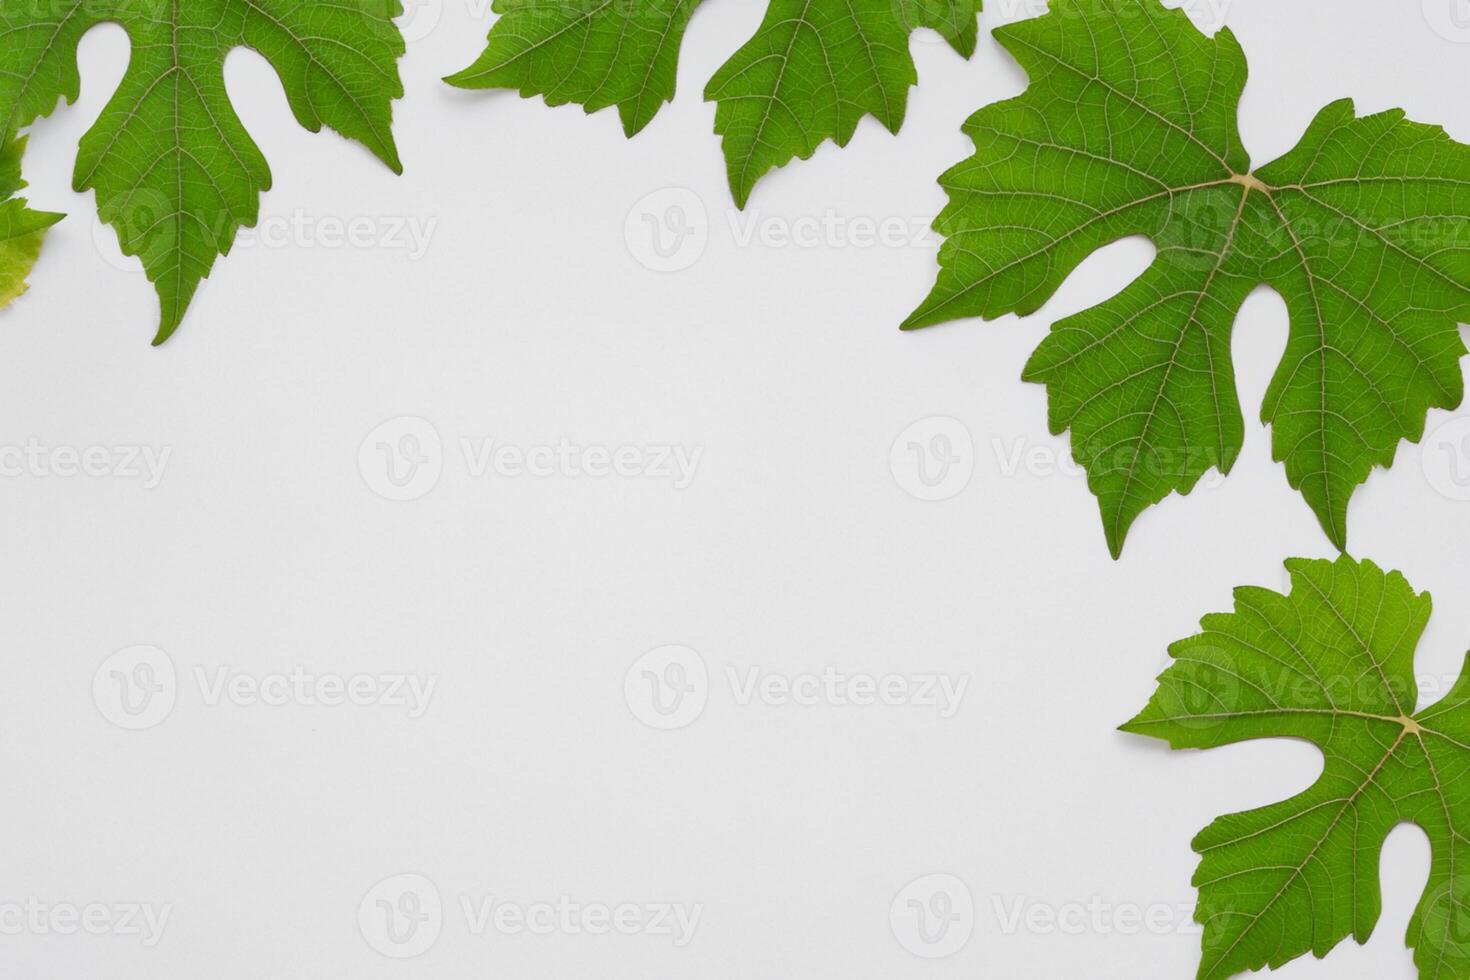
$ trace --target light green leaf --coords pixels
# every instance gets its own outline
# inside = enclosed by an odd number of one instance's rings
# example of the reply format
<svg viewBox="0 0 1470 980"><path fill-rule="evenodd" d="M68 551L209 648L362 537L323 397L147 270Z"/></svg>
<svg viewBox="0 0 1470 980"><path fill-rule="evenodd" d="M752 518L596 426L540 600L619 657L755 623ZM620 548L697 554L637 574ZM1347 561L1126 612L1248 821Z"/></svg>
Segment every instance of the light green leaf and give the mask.
<svg viewBox="0 0 1470 980"><path fill-rule="evenodd" d="M1460 323L1470 315L1470 149L1394 110L1359 118L1347 100L1322 109L1295 150L1253 172L1237 131L1236 114L1246 75L1245 58L1229 30L1209 39L1155 0L1056 0L1050 15L998 29L995 36L1029 72L1030 86L1022 96L981 110L965 126L978 152L940 178L952 199L935 224L945 237L937 286L904 326L912 329L962 317L1034 313L1089 253L1124 236L1148 236L1159 249L1151 268L1111 299L1058 323L1027 366L1024 378L1048 385L1052 432L1072 431L1072 454L1086 468L1115 557L1135 517L1172 492L1188 493L1211 467L1228 474L1241 448L1244 427L1229 354L1232 325L1245 295L1264 282L1283 296L1291 318L1288 347L1266 395L1261 418L1272 427L1273 452L1337 546L1345 549L1347 501L1375 466L1390 466L1400 441L1420 439L1429 407L1452 408L1462 400Z"/></svg>
<svg viewBox="0 0 1470 980"><path fill-rule="evenodd" d="M256 223L259 196L272 183L267 163L230 106L222 71L227 52L242 45L258 51L275 67L299 124L316 133L324 124L366 145L396 172L401 169L390 130L392 101L403 94L396 63L405 45L391 19L402 12L396 0L57 0L46 4L8 3L0 6L0 132L12 132L79 94L76 47L84 32L102 21L117 21L128 31L133 54L121 86L82 141L73 183L78 191L96 189L100 217L116 228L124 253L139 256L160 297L163 316L155 344L166 340L178 326L199 282L209 274L217 255L227 254L240 227Z"/></svg>
<svg viewBox="0 0 1470 980"><path fill-rule="evenodd" d="M759 177L797 157L808 159L825 139L846 146L862 116L872 114L894 133L902 126L909 88L918 80L908 49L909 34L917 27L935 28L966 58L975 51L979 0L772 0L763 25L710 82L705 98L717 102L716 131L723 135L731 191L742 208ZM494 9L501 15L489 34L487 48L472 66L446 80L462 88L511 88L528 97L541 94L551 106L578 102L590 112L617 105L628 136L639 132L674 95L679 45L698 0L591 0L570 4L560 0L495 0Z"/></svg>
<svg viewBox="0 0 1470 980"><path fill-rule="evenodd" d="M61 219L63 215L35 211L28 208L25 200L15 196L25 187L20 166L25 139L14 139L0 146L0 308L7 306L27 290L26 278L38 257L47 229Z"/></svg>
<svg viewBox="0 0 1470 980"><path fill-rule="evenodd" d="M1470 658L1447 696L1418 711L1414 651L1431 612L1430 597L1415 593L1403 576L1345 556L1333 561L1289 560L1291 591L1286 596L1260 588L1238 588L1234 613L1205 616L1202 632L1169 648L1175 663L1160 676L1158 689L1146 708L1123 729L1168 741L1174 748L1208 748L1257 738L1290 737L1311 741L1322 751L1325 764L1318 781L1300 795L1270 806L1218 818L1196 837L1192 846L1202 857L1193 881L1200 891L1195 917L1204 927L1200 980L1281 965L1308 952L1322 958L1346 936L1366 943L1380 914L1379 859L1384 839L1399 822L1413 822L1430 837L1431 873L1406 935L1422 980L1461 980L1470 975Z"/></svg>

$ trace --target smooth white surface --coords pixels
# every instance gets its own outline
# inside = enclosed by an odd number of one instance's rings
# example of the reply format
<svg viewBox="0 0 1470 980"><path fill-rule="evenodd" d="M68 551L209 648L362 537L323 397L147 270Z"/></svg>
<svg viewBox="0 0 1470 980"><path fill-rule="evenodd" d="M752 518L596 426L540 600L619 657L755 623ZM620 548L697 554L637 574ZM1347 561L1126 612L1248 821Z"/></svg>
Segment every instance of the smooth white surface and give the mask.
<svg viewBox="0 0 1470 980"><path fill-rule="evenodd" d="M297 127L271 70L253 53L231 56L228 87L277 178L261 209L280 228L365 217L434 223L427 250L337 247L286 230L287 245L242 247L216 267L174 341L152 350L157 301L68 183L77 143L110 94L128 56L122 31L103 27L83 42L83 99L35 127L26 166L35 205L71 214L53 233L27 298L0 318L0 444L169 448L163 479L22 477L1 479L0 902L170 904L162 942L119 936L0 936L0 975L33 978L596 978L600 980L1192 977L1197 958L1189 838L1216 815L1292 795L1319 770L1314 749L1285 741L1185 754L1113 731L1148 698L1166 648L1245 583L1284 587L1283 558L1332 553L1311 514L1274 463L1255 413L1286 336L1282 303L1262 291L1241 312L1234 349L1248 424L1245 449L1230 479L1147 512L1113 563L1082 477L1004 468L1016 448L1066 460L1066 440L1047 435L1044 390L1017 377L1052 321L1108 296L1148 262L1149 245L1128 241L1092 258L1037 316L900 334L895 326L929 289L934 247L739 246L703 83L760 21L760 3L712 0L694 17L681 60L679 97L638 140L624 141L616 117L439 85L478 52L490 18L465 0L417 11L396 128L408 174L398 180L356 145ZM1448 30L1449 3L1236 1L1226 11L1252 66L1241 127L1256 162L1288 150L1321 105L1347 94L1365 111L1397 106L1470 142L1470 33ZM959 125L976 107L1021 91L1023 75L987 35L969 64L927 35L913 41L922 81L899 139L867 120L853 143L767 177L740 221L894 219L921 229L944 202L934 178L970 151ZM1417 663L1422 674L1455 675L1470 637L1470 504L1437 491L1408 445L1356 495L1349 519L1353 552L1401 570L1439 601ZM435 674L438 685L422 718L394 707L208 705L194 677L223 667L257 679L299 667L316 674ZM700 904L694 941L679 949L667 935L472 935L459 901ZM739 704L726 669L794 674L832 668L848 674L942 674L969 684L953 718L924 707ZM489 439L518 446L669 446L702 451L694 479L471 476L459 445ZM1384 850L1384 913L1371 942L1283 968L1281 977L1412 977L1402 934L1428 869L1423 834L1406 827ZM426 419L445 447L437 486L416 501L385 501L359 473L359 448L377 425L403 415ZM113 653L142 644L165 650L177 671L176 705L156 727L124 731L93 703L93 676ZM931 415L956 419L973 439L972 479L947 500L925 503L903 491L889 467L894 439ZM710 678L701 715L674 731L645 726L625 698L625 676L641 656L672 644L696 650ZM626 240L636 202L671 187L689 189L710 214L703 257L679 273L645 269ZM359 928L401 874L423 875L443 900L438 939L416 959L385 959ZM973 897L973 936L948 958L913 956L902 910L952 883L957 878ZM1018 904L1057 911L1101 905L1104 924L1050 932L1006 923ZM1133 908L1157 908L1164 926L1124 933ZM1012 3L983 26L1023 15Z"/></svg>

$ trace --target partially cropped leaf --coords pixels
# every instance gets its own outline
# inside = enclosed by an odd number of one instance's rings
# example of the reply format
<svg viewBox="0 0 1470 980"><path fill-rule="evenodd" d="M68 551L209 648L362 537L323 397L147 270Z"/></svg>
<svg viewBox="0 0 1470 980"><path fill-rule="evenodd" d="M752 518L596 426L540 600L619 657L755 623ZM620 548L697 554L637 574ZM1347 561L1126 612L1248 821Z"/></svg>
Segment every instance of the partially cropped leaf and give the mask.
<svg viewBox="0 0 1470 980"><path fill-rule="evenodd" d="M1229 472L1242 446L1243 422L1230 359L1231 328L1242 301L1260 283L1282 295L1291 318L1287 349L1266 395L1261 418L1272 427L1273 452L1337 546L1345 549L1347 501L1375 466L1390 466L1400 441L1420 439L1429 407L1454 408L1462 399L1460 323L1470 317L1470 149L1394 110L1359 118L1347 100L1322 109L1295 150L1252 172L1235 120L1246 73L1245 58L1229 30L1209 39L1155 0L1053 0L1054 13L994 32L1031 76L1025 94L979 111L965 125L978 151L940 179L952 198L935 225L945 237L937 286L904 326L921 327L961 317L1035 312L1090 252L1126 236L1148 236L1159 250L1151 268L1111 299L1058 323L1026 367L1025 378L1048 385L1052 432L1072 431L1072 454L1086 468L1115 557L1139 512L1173 492L1188 493L1209 468Z"/></svg>
<svg viewBox="0 0 1470 980"><path fill-rule="evenodd" d="M722 135L731 189L742 208L757 180L770 169L784 165L794 157L809 158L826 138L846 146L863 115L872 114L894 134L903 125L908 90L919 81L908 48L909 33L917 26L939 29L962 55L969 58L976 45L978 0L903 5L899 0L773 0L756 36L736 53L710 81L705 97L717 103L715 130Z"/></svg>
<svg viewBox="0 0 1470 980"><path fill-rule="evenodd" d="M731 190L742 207L761 175L796 158L808 159L825 139L846 146L863 116L871 114L895 133L903 122L909 89L918 80L908 49L909 34L919 26L937 30L966 58L975 50L980 0L771 0L763 25L711 80L705 98L717 102L716 131L723 135ZM495 0L494 10L501 15L490 31L487 48L474 64L447 80L463 88L510 88L527 97L541 94L551 106L578 102L590 112L617 105L627 135L637 134L674 95L678 52L685 29L700 0Z"/></svg>
<svg viewBox="0 0 1470 980"><path fill-rule="evenodd" d="M28 208L25 200L15 196L26 186L21 176L21 158L24 148L24 139L14 139L0 146L0 308L7 306L27 289L26 279L38 256L47 229L61 219L62 215L35 211Z"/></svg>
<svg viewBox="0 0 1470 980"><path fill-rule="evenodd" d="M268 60L281 78L292 110L300 124L316 133L324 124L366 145L396 172L401 169L390 130L392 101L403 94L396 65L405 45L391 19L402 11L396 0L55 0L46 3L0 2L0 132L13 132L52 110L59 100L75 101L80 86L75 51L82 34L100 22L117 21L128 32L133 52L126 75L96 124L82 139L73 182L77 190L96 189L100 217L116 228L124 253L139 256L161 299L161 323L156 342L166 340L178 326L200 281L208 275L217 256L228 253L238 229L256 223L259 196L272 183L268 166L231 107L224 85L224 57L235 47L252 47Z"/></svg>
<svg viewBox="0 0 1470 980"><path fill-rule="evenodd" d="M1147 707L1123 729L1168 741L1174 748L1208 748L1257 738L1290 737L1311 741L1323 752L1324 769L1312 787L1284 802L1216 819L1193 840L1201 860L1193 881L1200 891L1195 917L1204 927L1200 980L1213 980L1284 963L1310 952L1320 958L1349 935L1361 944L1371 935L1381 909L1378 863L1385 838L1402 821L1419 825L1432 846L1429 878L1406 933L1421 980L1463 980L1470 975L1470 657L1446 697L1419 711L1413 653L1432 609L1428 594L1416 594L1402 576L1344 556L1334 561L1288 561L1292 587L1288 596L1260 588L1238 588L1234 612L1204 617L1203 632L1170 647L1172 659Z"/></svg>

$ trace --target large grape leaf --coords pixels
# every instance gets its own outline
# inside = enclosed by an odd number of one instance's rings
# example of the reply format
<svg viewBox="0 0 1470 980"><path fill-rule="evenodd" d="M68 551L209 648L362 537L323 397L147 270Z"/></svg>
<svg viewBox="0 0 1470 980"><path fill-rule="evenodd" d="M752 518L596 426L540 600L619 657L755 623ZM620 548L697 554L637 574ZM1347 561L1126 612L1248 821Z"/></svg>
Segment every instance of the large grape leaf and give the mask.
<svg viewBox="0 0 1470 980"><path fill-rule="evenodd" d="M1431 843L1431 869L1406 935L1422 980L1463 980L1470 975L1470 655L1448 696L1419 711L1413 652L1432 610L1428 594L1416 594L1402 575L1342 556L1335 561L1289 560L1291 590L1287 596L1261 588L1238 588L1234 612L1204 617L1201 633L1171 646L1172 659L1147 707L1123 729L1168 741L1174 748L1208 748L1257 738L1292 737L1314 742L1324 756L1324 770L1312 787L1284 802L1216 819L1192 841L1201 859L1193 880L1199 891L1195 917L1204 927L1199 980L1281 965L1308 952L1322 958L1346 936L1366 943L1381 910L1378 864L1384 839L1397 824L1410 821L1423 829Z"/></svg>
<svg viewBox="0 0 1470 980"><path fill-rule="evenodd" d="M21 176L21 158L24 148L24 139L15 139L0 145L0 309L6 306L27 290L26 278L38 257L47 229L61 219L62 215L31 210L25 200L15 196L26 186Z"/></svg>
<svg viewBox="0 0 1470 980"><path fill-rule="evenodd" d="M365 144L397 173L401 168L390 130L392 101L403 94L396 63L405 45L392 19L403 11L397 0L53 0L46 3L0 2L0 132L14 132L79 93L76 47L84 32L101 22L119 22L130 36L132 54L126 75L94 127L83 137L73 179L76 190L95 189L100 216L117 230L124 253L139 256L161 300L161 322L155 343L163 342L176 330L200 281L209 274L218 255L227 254L240 227L256 223L259 195L272 184L268 165L231 107L224 84L223 63L229 51L244 45L262 54L280 75L291 109L301 125L315 133L324 125Z"/></svg>
<svg viewBox="0 0 1470 980"><path fill-rule="evenodd" d="M714 75L705 98L717 102L716 129L722 136L731 191L742 208L761 175L798 157L807 160L826 139L845 147L863 116L871 114L895 133L903 122L909 88L918 82L907 39L915 27L933 28L967 59L975 50L980 0L771 0L764 22L753 37ZM590 112L617 105L627 136L636 135L674 95L678 52L685 29L700 0L584 0L495 0L493 9L501 15L489 33L487 48L471 66L447 79L453 85L470 89L510 88L527 97L542 95L551 106L577 102Z"/></svg>
<svg viewBox="0 0 1470 980"><path fill-rule="evenodd" d="M1148 236L1158 248L1151 268L1113 298L1056 324L1025 369L1024 378L1048 385L1052 432L1072 431L1072 454L1086 468L1115 557L1139 512L1173 492L1188 493L1210 467L1228 474L1242 445L1243 423L1229 354L1233 321L1246 294L1264 282L1282 295L1290 316L1289 342L1261 409L1278 459L1337 547L1345 549L1347 501L1374 466L1390 466L1400 441L1420 439L1429 407L1452 408L1462 400L1460 323L1470 316L1470 149L1394 110L1359 118L1348 100L1322 109L1296 149L1253 172L1237 131L1237 106L1247 73L1243 53L1228 29L1207 39L1178 11L1152 0L1055 0L1053 13L994 32L1031 76L1025 94L978 111L965 125L977 152L940 178L951 199L935 226L945 236L937 285L904 327L917 328L961 317L1035 312L1089 253L1124 236Z"/></svg>

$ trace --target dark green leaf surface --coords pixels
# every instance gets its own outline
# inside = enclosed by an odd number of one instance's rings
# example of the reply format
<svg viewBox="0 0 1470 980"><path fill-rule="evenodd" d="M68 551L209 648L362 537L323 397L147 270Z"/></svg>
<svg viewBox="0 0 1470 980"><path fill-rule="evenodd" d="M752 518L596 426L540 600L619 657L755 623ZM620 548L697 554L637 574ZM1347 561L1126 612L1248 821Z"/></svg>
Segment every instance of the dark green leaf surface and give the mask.
<svg viewBox="0 0 1470 980"><path fill-rule="evenodd" d="M256 223L259 195L271 186L269 167L231 107L225 90L223 68L226 54L235 47L252 47L270 62L282 80L292 110L300 124L316 133L324 124L364 144L396 171L401 169L390 130L392 101L403 94L396 67L405 45L391 19L402 12L398 0L58 0L46 3L0 3L0 132L14 132L79 94L76 47L84 32L104 21L118 21L130 36L132 55L127 73L96 124L83 138L73 180L77 190L96 189L100 216L117 230L124 252L140 257L161 301L160 343L175 331L200 281L208 275L218 254L227 254L240 227Z"/></svg>
<svg viewBox="0 0 1470 980"><path fill-rule="evenodd" d="M1181 13L1149 0L1056 0L1052 14L995 31L1031 77L1023 96L982 109L965 126L978 151L940 179L952 199L935 224L945 237L937 285L904 326L912 329L962 317L1034 313L1088 254L1125 236L1148 236L1159 249L1151 268L1112 299L1056 324L1026 368L1025 378L1048 385L1052 431L1071 430L1073 455L1086 468L1115 557L1135 517L1172 492L1188 493L1209 468L1228 473L1241 448L1244 427L1229 356L1232 325L1246 294L1265 282L1281 294L1290 313L1290 339L1261 411L1272 430L1273 450L1337 547L1346 548L1347 501L1375 466L1390 466L1400 441L1421 438L1428 408L1458 406L1463 394L1459 359L1466 351L1456 326L1470 316L1470 149L1396 111L1358 118L1347 100L1322 109L1295 150L1253 172L1237 132L1236 113L1246 74L1245 58L1229 30L1207 39Z"/></svg>
<svg viewBox="0 0 1470 980"><path fill-rule="evenodd" d="M1321 958L1346 937L1365 943L1380 916L1379 859L1385 837L1402 821L1422 827L1431 842L1431 873L1406 935L1421 980L1463 980L1470 975L1470 714L1470 659L1447 697L1418 711L1414 651L1431 612L1430 597L1415 593L1403 576L1344 556L1334 561L1289 560L1291 588L1288 596L1257 587L1236 590L1235 612L1204 617L1202 632L1169 648L1173 659L1148 706L1123 729L1168 741L1174 748L1208 748L1257 738L1288 737L1308 740L1321 749L1325 764L1319 779L1302 794L1270 806L1218 818L1192 842L1201 859L1194 881L1200 892L1195 917L1204 927L1200 980L1216 980L1263 967L1274 968L1309 952Z"/></svg>
<svg viewBox="0 0 1470 980"><path fill-rule="evenodd" d="M871 114L894 133L902 126L909 88L918 82L908 47L909 34L917 27L934 28L967 58L975 48L980 0L772 0L762 26L711 80L705 97L718 103L715 128L722 136L732 194L742 207L760 176L796 158L808 159L826 139L846 146L862 117ZM678 51L697 0L584 0L495 0L494 9L501 15L491 30L486 50L473 65L447 80L463 88L510 88L527 97L542 95L551 106L578 102L590 112L617 105L627 135L635 135L674 97Z"/></svg>

